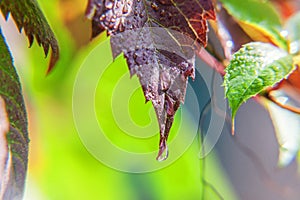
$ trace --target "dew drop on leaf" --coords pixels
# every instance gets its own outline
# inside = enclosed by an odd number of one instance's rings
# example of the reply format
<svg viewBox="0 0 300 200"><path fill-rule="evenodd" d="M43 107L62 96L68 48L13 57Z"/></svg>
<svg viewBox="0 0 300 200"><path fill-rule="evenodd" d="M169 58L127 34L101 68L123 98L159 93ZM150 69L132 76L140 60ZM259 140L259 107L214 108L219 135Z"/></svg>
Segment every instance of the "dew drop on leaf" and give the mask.
<svg viewBox="0 0 300 200"><path fill-rule="evenodd" d="M160 162L166 160L168 157L168 147L166 142L166 138L162 138L160 142L158 156L157 155L156 160Z"/></svg>
<svg viewBox="0 0 300 200"><path fill-rule="evenodd" d="M216 18L214 11L212 0L195 0L191 1L173 0L155 0L151 1L129 0L116 1L110 0L105 1L101 0L90 0L87 9L87 13L94 13L92 20L93 38L105 30L112 36L110 40L113 54L117 56L122 52L127 62L131 76L137 75L142 87L146 101L152 101L156 114L160 128L160 135L159 152L156 159L163 162L168 156L168 149L166 143L174 118L174 116L181 103L184 103L187 84L189 77L194 78L195 51L199 50L199 46L205 47L207 43L207 34L208 28L206 20ZM100 1L102 3L107 2L106 8L97 5ZM177 30L184 36L183 44L179 43L181 37ZM95 4L97 9L93 10ZM109 2L114 2L114 4L109 4Z"/></svg>

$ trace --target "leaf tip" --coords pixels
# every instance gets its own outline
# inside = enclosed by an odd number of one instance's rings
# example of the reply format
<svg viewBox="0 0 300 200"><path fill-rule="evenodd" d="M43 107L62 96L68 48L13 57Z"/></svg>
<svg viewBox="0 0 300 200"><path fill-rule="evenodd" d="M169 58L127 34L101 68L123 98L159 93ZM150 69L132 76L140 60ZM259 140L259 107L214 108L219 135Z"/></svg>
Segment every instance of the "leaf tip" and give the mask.
<svg viewBox="0 0 300 200"><path fill-rule="evenodd" d="M58 58L58 55L57 57L55 56L51 56L50 62L48 68L46 72L46 75L49 75L53 70L53 69L57 62Z"/></svg>
<svg viewBox="0 0 300 200"><path fill-rule="evenodd" d="M28 34L27 36L29 41L29 48L31 48L34 41L34 36L32 34Z"/></svg>
<svg viewBox="0 0 300 200"><path fill-rule="evenodd" d="M236 135L235 134L235 120L233 116L232 120L231 133L232 136Z"/></svg>
<svg viewBox="0 0 300 200"><path fill-rule="evenodd" d="M48 68L46 74L47 75L51 74L50 73L53 69L57 62L59 58L59 50L58 45L52 46L54 45L51 45L52 53L51 51L51 56Z"/></svg>
<svg viewBox="0 0 300 200"><path fill-rule="evenodd" d="M168 157L168 147L166 142L166 138L164 137L163 136L160 140L159 150L158 154L156 158L156 160L160 162L166 160Z"/></svg>

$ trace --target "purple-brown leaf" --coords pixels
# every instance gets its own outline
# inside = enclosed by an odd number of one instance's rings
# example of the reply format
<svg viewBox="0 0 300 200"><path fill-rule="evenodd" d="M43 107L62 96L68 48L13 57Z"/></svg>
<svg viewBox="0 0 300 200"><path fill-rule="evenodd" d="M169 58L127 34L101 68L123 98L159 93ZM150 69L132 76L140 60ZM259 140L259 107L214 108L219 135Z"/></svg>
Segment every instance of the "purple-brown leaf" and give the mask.
<svg viewBox="0 0 300 200"><path fill-rule="evenodd" d="M1 156L0 161L0 199L22 199L24 189L26 173L27 173L28 153L28 146L29 140L27 126L27 116L23 99L21 85L15 69L13 65L13 61L0 29L0 95L1 93L0 102L0 127L1 144L0 151ZM8 129L4 127L8 124Z"/></svg>
<svg viewBox="0 0 300 200"><path fill-rule="evenodd" d="M27 35L29 42L29 47L31 46L35 38L40 46L42 45L46 57L49 51L50 46L52 50L49 66L47 72L48 74L52 70L57 61L59 57L59 49L57 41L55 38L54 34L51 29L38 5L36 1L32 0L19 0L15 1L9 0L0 0L0 6L1 10L6 19L8 18L9 14L11 14L20 32L24 29L26 35Z"/></svg>
<svg viewBox="0 0 300 200"><path fill-rule="evenodd" d="M157 160L165 160L168 154L166 142L177 110L184 101L187 85L188 77L194 78L194 61L195 57L194 50L198 51L200 46L206 46L207 38L207 19L215 19L214 9L211 0L114 0L89 0L86 15L92 19L92 37L96 37L100 33L106 29L111 38L111 44L114 57L123 52L127 62L131 75L137 74L143 89L146 101L151 101L155 109L159 124L160 132L160 136L159 151Z"/></svg>

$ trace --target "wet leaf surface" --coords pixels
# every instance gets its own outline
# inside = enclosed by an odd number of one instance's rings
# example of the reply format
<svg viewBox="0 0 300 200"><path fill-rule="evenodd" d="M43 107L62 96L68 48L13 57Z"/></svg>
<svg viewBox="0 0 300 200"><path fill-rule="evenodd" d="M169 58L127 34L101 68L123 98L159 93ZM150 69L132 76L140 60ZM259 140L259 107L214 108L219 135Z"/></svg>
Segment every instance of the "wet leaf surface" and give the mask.
<svg viewBox="0 0 300 200"><path fill-rule="evenodd" d="M245 45L237 52L233 56L233 58L225 70L226 73L224 79L225 93L232 111L232 116L233 122L238 109L242 103L261 92L269 86L273 86L288 76L295 68L293 61L293 57L285 51L268 43L254 42ZM233 124L234 129L234 123Z"/></svg>
<svg viewBox="0 0 300 200"><path fill-rule="evenodd" d="M131 75L137 74L143 89L146 101L151 101L155 109L159 124L160 130L160 138L158 160L165 160L168 154L166 142L173 122L174 116L181 103L184 102L186 88L189 76L194 78L194 51L199 50L200 46L206 46L207 38L207 19L215 19L215 15L212 3L210 0L128 0L115 1L111 0L89 0L86 15L92 19L92 37L96 37L100 33L106 29L111 38L111 42L113 53L115 57L123 52L127 62Z"/></svg>

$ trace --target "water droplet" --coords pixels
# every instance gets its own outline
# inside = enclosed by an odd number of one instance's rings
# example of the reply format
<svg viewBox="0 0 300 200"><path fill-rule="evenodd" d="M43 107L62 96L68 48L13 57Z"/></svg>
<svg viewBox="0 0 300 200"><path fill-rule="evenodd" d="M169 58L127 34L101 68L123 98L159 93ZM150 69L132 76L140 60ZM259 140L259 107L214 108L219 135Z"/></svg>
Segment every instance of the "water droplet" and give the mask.
<svg viewBox="0 0 300 200"><path fill-rule="evenodd" d="M153 2L151 4L152 9L156 11L158 11L159 8L157 4Z"/></svg>
<svg viewBox="0 0 300 200"><path fill-rule="evenodd" d="M105 7L108 9L112 9L114 2L112 1L105 1Z"/></svg>
<svg viewBox="0 0 300 200"><path fill-rule="evenodd" d="M106 17L104 14L100 16L99 19L101 21L105 21Z"/></svg>
<svg viewBox="0 0 300 200"><path fill-rule="evenodd" d="M166 160L168 157L168 149L166 146L166 149L162 152L161 153L156 159L156 160L160 162Z"/></svg>
<svg viewBox="0 0 300 200"><path fill-rule="evenodd" d="M292 42L290 45L290 52L291 54L295 54L299 52L300 50L300 42L298 41L294 41L296 42Z"/></svg>
<svg viewBox="0 0 300 200"><path fill-rule="evenodd" d="M125 4L122 10L123 14L127 14L129 12L129 8L127 4Z"/></svg>
<svg viewBox="0 0 300 200"><path fill-rule="evenodd" d="M119 26L119 31L121 32L125 31L125 28L122 22Z"/></svg>
<svg viewBox="0 0 300 200"><path fill-rule="evenodd" d="M160 162L166 160L168 157L168 147L166 143L166 139L164 138L162 138L160 143L158 157L157 155L156 160Z"/></svg>
<svg viewBox="0 0 300 200"><path fill-rule="evenodd" d="M112 23L115 23L116 22L116 18L112 17L111 20Z"/></svg>
<svg viewBox="0 0 300 200"><path fill-rule="evenodd" d="M287 30L282 30L280 33L281 36L285 38L287 38L288 34L289 34Z"/></svg>
<svg viewBox="0 0 300 200"><path fill-rule="evenodd" d="M227 42L226 40L226 45L228 48L232 48L234 44L233 41L229 40Z"/></svg>
<svg viewBox="0 0 300 200"><path fill-rule="evenodd" d="M167 12L163 9L162 11L161 9L160 16L163 17L164 17L166 13Z"/></svg>

